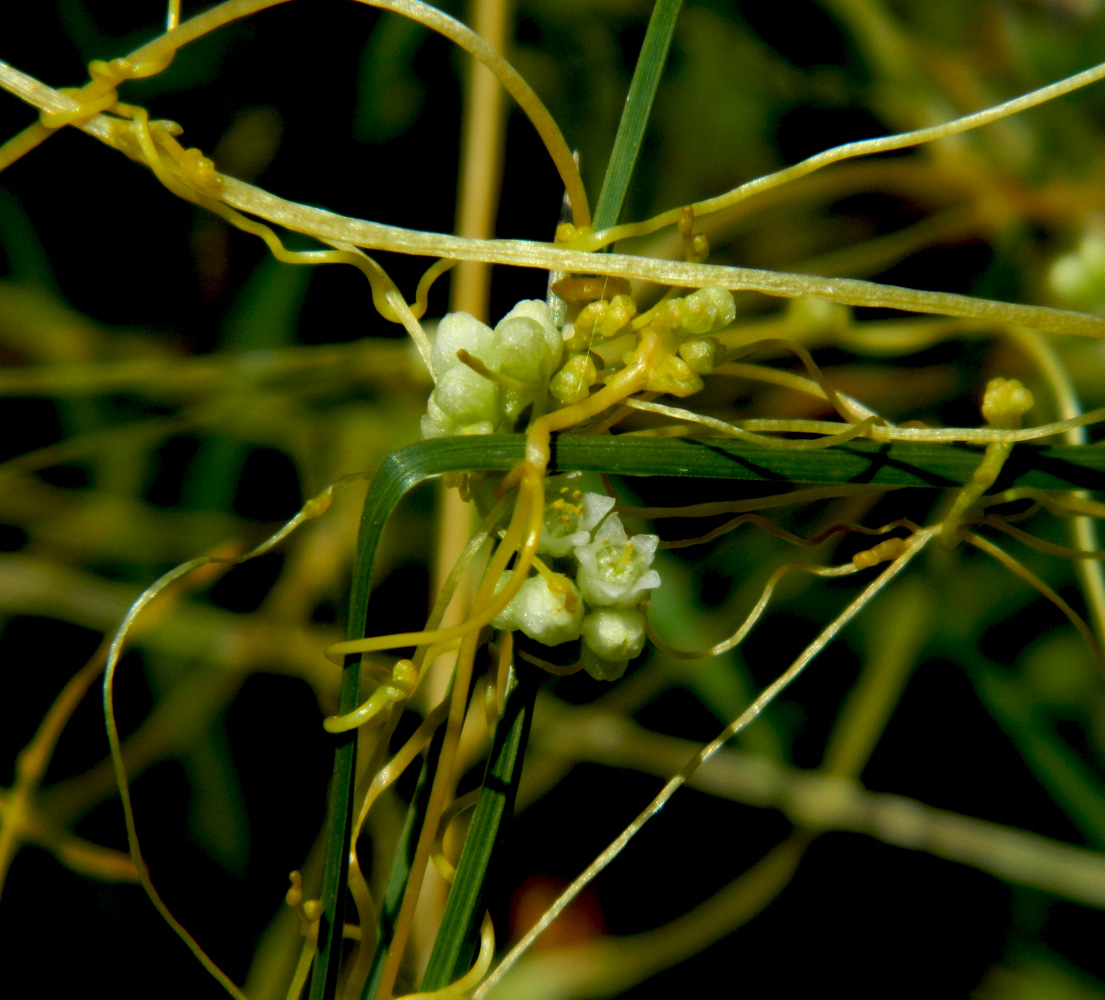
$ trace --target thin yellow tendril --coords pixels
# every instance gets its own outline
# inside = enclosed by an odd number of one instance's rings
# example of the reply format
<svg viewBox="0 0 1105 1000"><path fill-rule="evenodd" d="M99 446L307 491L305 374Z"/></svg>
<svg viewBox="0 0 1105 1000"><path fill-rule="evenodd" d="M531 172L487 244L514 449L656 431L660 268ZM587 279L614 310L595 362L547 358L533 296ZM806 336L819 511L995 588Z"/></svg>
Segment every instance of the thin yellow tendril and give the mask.
<svg viewBox="0 0 1105 1000"><path fill-rule="evenodd" d="M1105 560L1105 550L1083 550L1048 542L1010 524L1005 517L989 514L981 518L981 523L997 528L1036 550L1063 558L1101 561Z"/></svg>
<svg viewBox="0 0 1105 1000"><path fill-rule="evenodd" d="M472 790L456 799L444 810L439 825L439 832L433 850L431 859L436 869L443 879L450 884L454 882L456 871L455 866L449 861L444 852L444 840L449 827L456 818L466 811L475 807L480 792L478 788Z"/></svg>
<svg viewBox="0 0 1105 1000"><path fill-rule="evenodd" d="M306 521L324 513L330 505L335 490L366 477L359 474L344 477L307 502L283 527L244 555L229 558L207 555L190 560L165 574L153 584L133 603L113 636L105 667L103 685L103 702L110 754L123 809L129 851L137 870L139 882L158 912L208 972L237 1000L246 1000L241 991L212 960L166 906L149 877L141 851L114 709L114 688L115 674L126 640L136 621L146 607L171 584L195 570L211 564L236 565L268 552Z"/></svg>
<svg viewBox="0 0 1105 1000"><path fill-rule="evenodd" d="M613 860L644 825L664 807L674 793L705 763L735 735L745 728L782 692L835 637L889 582L895 578L924 547L933 535L933 529L925 529L913 537L903 553L891 563L849 604L759 697L712 741L701 748L667 783L661 791L637 817L571 884L533 927L507 953L488 977L472 992L470 1000L483 1000L536 939L567 907L592 880Z"/></svg>
<svg viewBox="0 0 1105 1000"><path fill-rule="evenodd" d="M371 696L357 708L343 715L327 717L322 724L327 732L336 734L353 729L365 724L391 705L404 702L410 697L417 683L418 673L411 660L401 659L396 664L389 682L381 684Z"/></svg>
<svg viewBox="0 0 1105 1000"><path fill-rule="evenodd" d="M801 571L824 577L836 577L850 575L858 571L858 567L853 564L845 564L835 567L822 567L799 563L789 563L779 567L771 574L756 603L737 630L727 639L703 650L681 650L669 645L656 635L650 625L647 630L650 641L666 654L679 659L698 659L716 656L736 648L750 633L765 612L776 587L783 576L792 571Z"/></svg>
<svg viewBox="0 0 1105 1000"><path fill-rule="evenodd" d="M961 537L969 543L990 555L1016 575L1029 584L1064 614L1074 626L1084 640L1099 668L1105 674L1105 656L1092 631L1080 615L1049 586L1017 560L989 540L979 535L961 530Z"/></svg>
<svg viewBox="0 0 1105 1000"><path fill-rule="evenodd" d="M972 130L1013 115L1105 79L1105 62L1072 76L984 110L941 124L899 134L852 142L833 147L790 166L747 182L721 195L690 205L696 216L706 215L734 205L745 199L798 179L830 165L847 159L916 146ZM645 235L678 222L685 209L681 207L672 209L643 222L621 225L594 234L586 246L596 249L624 239Z"/></svg>
<svg viewBox="0 0 1105 1000"><path fill-rule="evenodd" d="M489 914L485 914L480 930L480 948L476 961L468 972L455 982L439 990L406 995L396 1000L465 1000L468 990L477 985L487 972L490 967L494 952L494 931L492 922Z"/></svg>
<svg viewBox="0 0 1105 1000"><path fill-rule="evenodd" d="M858 423L848 426L845 430L829 434L815 440L792 440L770 437L751 432L731 423L683 409L629 398L624 404L629 408L671 417L711 429L724 435L774 448L796 451L818 450L841 444L861 436L875 423L876 417L869 417ZM778 430L783 431L800 429L787 426L788 421L779 421Z"/></svg>

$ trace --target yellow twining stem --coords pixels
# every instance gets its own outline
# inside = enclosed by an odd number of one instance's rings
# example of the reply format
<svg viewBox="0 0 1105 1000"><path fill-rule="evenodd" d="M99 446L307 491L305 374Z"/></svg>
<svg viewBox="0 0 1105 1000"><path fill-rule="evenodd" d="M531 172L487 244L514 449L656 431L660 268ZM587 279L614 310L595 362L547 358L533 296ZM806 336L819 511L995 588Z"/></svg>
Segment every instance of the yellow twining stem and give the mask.
<svg viewBox="0 0 1105 1000"><path fill-rule="evenodd" d="M341 733L357 727L369 721L390 705L406 701L414 690L418 679L418 672L411 660L403 658L396 663L389 683L381 684L372 695L356 709L343 715L327 717L322 724L326 731L332 733Z"/></svg>
<svg viewBox="0 0 1105 1000"><path fill-rule="evenodd" d="M476 986L489 970L493 956L495 942L493 924L489 914L485 914L481 927L480 938L480 948L476 961L468 972L455 982L439 990L406 995L396 1000L466 1000L469 990Z"/></svg>
<svg viewBox="0 0 1105 1000"><path fill-rule="evenodd" d="M420 646L463 638L487 625L503 611L520 589L532 565L543 525L544 503L543 480L536 470L530 469L519 474L520 486L514 513L485 576L496 580L506 569L506 565L516 552L518 557L508 582L497 592L486 595L484 603L476 602L477 609L470 619L455 626L418 632L395 634L334 643L326 649L325 655L338 666L347 655L412 646Z"/></svg>
<svg viewBox="0 0 1105 1000"><path fill-rule="evenodd" d="M953 548L959 539L961 521L976 505L996 480L1013 447L1010 441L999 441L987 445L983 459L973 475L971 481L960 490L940 526L940 542L946 548ZM1021 418L1033 405L1033 395L1019 381L1012 379L994 378L987 384L982 407L983 414L989 425L996 429L1015 429L1019 427Z"/></svg>
<svg viewBox="0 0 1105 1000"><path fill-rule="evenodd" d="M364 478L360 473L343 477L310 500L276 532L245 554L231 559L208 555L195 558L166 573L153 584L133 603L113 636L104 669L103 690L104 715L110 755L123 810L129 852L137 871L139 883L160 915L209 973L235 1000L245 1000L244 994L214 962L171 912L160 896L149 876L141 850L129 787L129 783L114 707L114 690L116 671L127 639L143 610L172 584L193 571L212 564L236 565L268 552L307 520L321 515L330 507L334 491Z"/></svg>
<svg viewBox="0 0 1105 1000"><path fill-rule="evenodd" d="M1035 574L1017 560L989 540L971 532L961 531L961 537L974 546L987 553L1031 586L1063 613L1081 635L1099 668L1105 674L1105 654L1092 631L1079 614L1056 592Z"/></svg>
<svg viewBox="0 0 1105 1000"><path fill-rule="evenodd" d="M632 822L572 883L534 926L510 950L491 973L471 994L471 1000L483 1000L536 939L571 902L622 850L647 822L661 810L680 787L727 742L751 723L808 665L863 608L903 570L933 536L932 529L924 529L917 534L899 557L892 562L843 610L775 681L765 689L745 711L699 752L670 779L661 791Z"/></svg>

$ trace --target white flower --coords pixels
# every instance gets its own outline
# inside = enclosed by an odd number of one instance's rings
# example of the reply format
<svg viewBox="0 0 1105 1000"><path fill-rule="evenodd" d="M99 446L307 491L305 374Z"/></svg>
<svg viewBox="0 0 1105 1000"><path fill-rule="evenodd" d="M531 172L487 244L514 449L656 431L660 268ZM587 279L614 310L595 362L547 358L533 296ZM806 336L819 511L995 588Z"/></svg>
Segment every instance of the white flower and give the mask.
<svg viewBox="0 0 1105 1000"><path fill-rule="evenodd" d="M587 544L591 538L591 532L613 507L615 502L613 498L600 494L584 493L572 488L571 483L579 477L565 476L549 480L546 491L554 496L546 505L545 519L538 551L558 558L569 555L575 548Z"/></svg>
<svg viewBox="0 0 1105 1000"><path fill-rule="evenodd" d="M481 434L514 430L519 419L545 392L563 351L563 341L546 304L533 299L518 303L493 330L466 312L447 314L438 325L431 351L431 370L436 383L421 427L424 438L461 434ZM463 350L483 364L488 372L526 385L503 388L459 360L456 354Z"/></svg>
<svg viewBox="0 0 1105 1000"><path fill-rule="evenodd" d="M641 534L629 539L618 515L611 515L602 523L591 542L577 547L574 552L580 564L577 578L582 595L589 605L627 608L636 605L645 597L645 592L658 586L661 581L658 573L650 568L659 542L658 536Z"/></svg>
<svg viewBox="0 0 1105 1000"><path fill-rule="evenodd" d="M519 630L536 641L549 646L553 646L576 639L580 636L583 614L583 603L575 583L561 574L551 574L551 585L544 575L538 574L527 579L505 610L492 623L494 627L503 630ZM511 574L505 572L496 586L496 593L505 585Z"/></svg>

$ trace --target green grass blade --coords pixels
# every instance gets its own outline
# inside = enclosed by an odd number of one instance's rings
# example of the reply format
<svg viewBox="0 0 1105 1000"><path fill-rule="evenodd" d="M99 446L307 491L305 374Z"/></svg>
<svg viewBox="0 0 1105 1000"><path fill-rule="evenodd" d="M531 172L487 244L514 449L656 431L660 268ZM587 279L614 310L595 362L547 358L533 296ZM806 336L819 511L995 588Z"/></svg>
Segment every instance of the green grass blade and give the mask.
<svg viewBox="0 0 1105 1000"><path fill-rule="evenodd" d="M599 230L616 225L620 217L638 157L663 67L666 61L682 0L657 0L647 30L641 53L638 59L593 219L594 229Z"/></svg>
<svg viewBox="0 0 1105 1000"><path fill-rule="evenodd" d="M878 443L858 440L822 450L800 451L766 447L729 439L669 439L628 436L563 435L553 440L551 471L616 471L621 475L656 475L766 481L787 485L793 483L826 483L943 488L956 488L969 482L983 455L983 449L959 444ZM389 456L376 479L388 481L387 489L404 491L430 477L458 471L508 471L524 459L524 437L518 434L441 438L409 446ZM1045 489L1105 490L1105 449L1089 446L1015 446L996 488L1028 486Z"/></svg>
<svg viewBox="0 0 1105 1000"><path fill-rule="evenodd" d="M954 444L882 444L859 440L820 451L798 451L766 447L728 439L669 439L640 437L563 435L554 440L550 471L617 471L621 475L697 477L791 483L828 483L953 488L969 482L982 457L982 449ZM389 455L374 480L365 502L352 581L347 636L354 639L366 634L372 573L377 547L390 513L409 490L425 480L454 471L507 471L523 460L525 439L521 434L442 438L418 443ZM328 818L327 852L322 893L324 913L310 1000L327 1000L334 995L339 962L352 803L355 739L349 734L338 739ZM1013 451L999 483L1000 487L1027 486L1048 489L1105 489L1105 449L1088 446L1018 446ZM351 711L358 703L359 657L349 657L344 667L339 712Z"/></svg>
<svg viewBox="0 0 1105 1000"><path fill-rule="evenodd" d="M370 1000L375 996L378 983L393 936L394 928L409 877L410 866L423 825L423 821L444 740L445 730L443 726L438 728L431 741L395 852L393 862L378 919L376 952L373 961L373 965L362 992L363 1000Z"/></svg>
<svg viewBox="0 0 1105 1000"><path fill-rule="evenodd" d="M323 907L319 928L318 951L312 975L310 993L311 1000L328 1000L335 996L342 953L343 928L346 905L349 850L352 822L353 787L355 774L357 730L335 736L336 745L327 813L324 861L320 900ZM348 657L343 669L338 714L352 711L359 702L360 657Z"/></svg>
<svg viewBox="0 0 1105 1000"><path fill-rule="evenodd" d="M486 883L496 849L503 841L503 824L511 815L522 768L523 751L527 737L538 687L537 678L531 670L519 676L508 695L505 712L497 725L493 746L469 830L458 862L456 879L450 890L440 927L421 987L422 992L439 990L460 978L470 967L476 950L483 913Z"/></svg>
<svg viewBox="0 0 1105 1000"><path fill-rule="evenodd" d="M537 688L536 678L526 674L526 679L511 687L505 712L497 725L493 746L469 830L467 834L431 956L420 988L424 993L439 990L460 978L471 964L477 946L484 909L485 890L496 847L502 842L502 825L511 815ZM636 67L593 221L595 228L602 229L616 224L623 208L675 26L682 0L657 0Z"/></svg>

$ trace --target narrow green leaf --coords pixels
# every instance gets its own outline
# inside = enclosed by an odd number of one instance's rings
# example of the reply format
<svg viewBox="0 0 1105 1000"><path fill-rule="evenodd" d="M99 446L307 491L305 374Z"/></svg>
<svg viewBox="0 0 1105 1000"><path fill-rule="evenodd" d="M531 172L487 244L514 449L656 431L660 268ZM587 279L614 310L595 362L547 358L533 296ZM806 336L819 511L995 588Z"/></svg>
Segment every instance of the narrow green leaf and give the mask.
<svg viewBox="0 0 1105 1000"><path fill-rule="evenodd" d="M881 444L860 440L822 450L800 452L725 439L668 439L627 436L562 435L554 441L550 471L616 471L621 475L656 475L795 483L829 483L954 488L968 482L982 457L982 450L963 445ZM365 501L352 580L347 637L356 639L366 634L372 573L378 545L390 513L410 489L428 479L451 472L509 470L523 460L525 440L523 434L441 438L416 444L389 455L374 480ZM340 956L352 804L355 739L349 733L338 739L332 783L322 898L325 907L310 1000L327 1000L335 993ZM1105 490L1105 449L1088 446L1018 446L1007 463L999 486ZM351 656L344 665L339 711L351 711L358 703L359 657Z"/></svg>
<svg viewBox="0 0 1105 1000"><path fill-rule="evenodd" d="M431 740L395 852L391 871L378 917L376 950L371 970L362 993L363 1000L370 1000L375 994L393 936L394 929L409 877L410 865L415 853L439 760L445 732L444 727L439 727Z"/></svg>
<svg viewBox="0 0 1105 1000"><path fill-rule="evenodd" d="M422 992L438 991L461 977L473 962L485 908L484 901L488 873L492 870L493 856L503 843L503 825L511 815L522 768L523 752L531 721L538 685L536 676L529 670L518 677L508 695L505 711L497 726L491 753L469 830L458 862L456 879L450 890L440 927L421 987Z"/></svg>
<svg viewBox="0 0 1105 1000"><path fill-rule="evenodd" d="M593 219L594 229L599 230L616 225L621 214L638 157L663 67L666 61L682 0L657 0L647 30L641 53L638 59Z"/></svg>
<svg viewBox="0 0 1105 1000"><path fill-rule="evenodd" d="M655 475L764 481L780 483L828 483L945 488L955 488L969 482L983 455L983 449L960 444L878 443L858 440L822 450L800 451L766 447L729 439L669 439L628 436L561 435L553 441L551 471L615 471L620 475ZM428 478L457 471L508 471L524 459L524 437L519 434L442 438L415 444L390 455L376 477L382 490L403 492ZM1093 446L1048 446L1016 445L996 487L1028 486L1046 489L1105 489L1105 449Z"/></svg>

